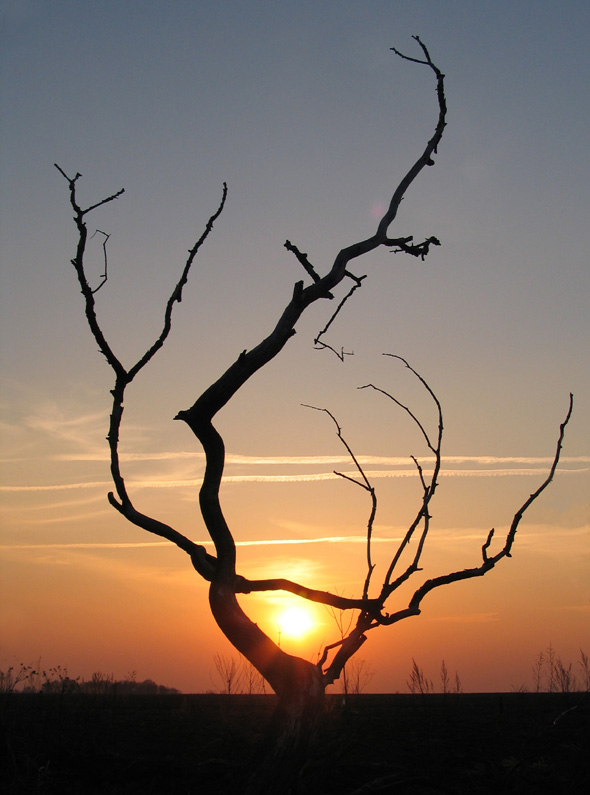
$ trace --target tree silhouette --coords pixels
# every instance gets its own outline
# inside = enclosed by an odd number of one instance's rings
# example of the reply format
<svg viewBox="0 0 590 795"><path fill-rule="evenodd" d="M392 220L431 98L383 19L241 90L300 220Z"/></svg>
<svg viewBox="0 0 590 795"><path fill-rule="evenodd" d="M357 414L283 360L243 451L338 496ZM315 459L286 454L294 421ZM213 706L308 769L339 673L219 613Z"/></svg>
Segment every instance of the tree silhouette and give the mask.
<svg viewBox="0 0 590 795"><path fill-rule="evenodd" d="M446 124L445 78L419 37L415 37L421 57L410 57L392 48L396 56L429 69L435 78L438 113L433 135L393 192L388 207L372 235L340 250L327 273L320 275L305 253L288 240L284 244L305 270L307 283L299 280L270 333L250 350L246 350L187 408L174 417L187 425L203 447L207 464L199 494L200 511L215 548L214 555L165 523L138 510L129 494L120 466L119 439L126 388L162 347L170 333L173 309L180 301L194 260L225 207L228 187L224 184L220 203L189 253L180 278L166 303L161 333L131 367L124 366L105 337L95 311L95 294L107 282L106 235L104 231L105 270L97 287L91 288L85 268L85 255L88 237L87 215L121 196L122 190L83 209L76 195L80 173L70 178L60 166L55 165L67 181L78 234L77 252L72 260L84 299L87 322L100 350L114 372L108 442L114 491L108 494L109 503L130 522L173 543L190 556L195 571L209 583L209 606L219 627L236 649L258 670L279 697L273 730L276 741L274 755L258 785L259 791L295 791L297 779L295 773L321 711L325 688L339 678L347 661L360 649L372 629L388 626L420 613L423 600L434 589L462 580L483 576L505 557L509 557L522 516L552 480L558 463L564 432L572 410L572 395L564 422L560 427L554 460L545 479L516 512L501 549L492 554L493 528L482 545L481 560L470 568L450 572L421 582L405 606L389 609L387 600L420 569L420 562L430 528L430 504L436 492L441 465L443 418L440 402L424 378L404 358L393 356L411 371L434 404L439 422L435 437L430 435L414 412L388 392L370 383L365 386L402 409L418 428L435 463L428 475L418 460L413 458L423 495L413 521L392 557L382 582L375 584L371 545L377 502L376 492L345 439L336 418L324 408L357 470L357 476L340 475L368 492L371 503L366 539L366 575L356 598L349 598L281 578L251 580L238 570L235 540L224 516L220 500L220 487L224 472L225 445L212 420L250 378L277 356L295 333L295 326L304 312L318 300L333 300L341 284L349 285L314 342L317 348L330 350L343 359L346 354L324 341L328 329L366 277L353 274L351 265L370 252L383 247L424 260L432 246L441 245L434 235L416 244L412 235L393 237L390 232L401 203L413 182L424 169L433 165ZM325 647L317 665L284 651L246 616L237 599L237 594L282 590L336 609L359 612L346 633ZM417 542L409 563L405 564L411 541Z"/></svg>

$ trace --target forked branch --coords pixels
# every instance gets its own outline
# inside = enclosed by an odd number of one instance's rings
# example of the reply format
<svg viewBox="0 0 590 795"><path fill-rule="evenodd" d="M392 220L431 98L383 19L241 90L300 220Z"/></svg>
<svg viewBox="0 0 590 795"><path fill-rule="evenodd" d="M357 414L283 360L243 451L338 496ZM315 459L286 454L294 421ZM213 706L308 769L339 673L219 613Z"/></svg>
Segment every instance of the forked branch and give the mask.
<svg viewBox="0 0 590 795"><path fill-rule="evenodd" d="M320 663L323 667L331 650L338 649L333 660L323 673L327 681L333 681L351 656L364 640L367 631L382 625L389 625L420 614L420 605L425 596L434 589L460 581L483 576L505 557L510 557L517 529L524 514L553 480L559 461L566 427L570 420L573 409L573 395L570 394L568 410L564 420L560 426L556 450L549 472L541 484L525 501L515 514L502 547L494 556L489 553L494 534L493 528L489 533L482 547L482 563L474 567L453 572L426 580L414 593L406 607L391 613L382 610L377 616L374 610L363 608L353 629L342 639L325 647ZM370 384L359 389L371 388L387 397L404 410L420 430L430 451L434 453L435 463L431 474L427 479L417 459L413 458L423 490L423 498L417 514L393 556L385 577L379 598L373 601L373 605L385 606L386 601L397 588L419 570L419 564L430 527L430 517L429 507L436 489L441 466L441 449L443 430L443 420L440 402L424 378L401 357L390 354L384 354L399 359L415 375L428 392L436 406L438 417L438 429L436 441L432 441L424 425L410 408L389 393ZM336 425L338 437L344 445L361 476L361 480L339 473L343 478L370 491L374 499L372 507L376 508L376 498L365 473L352 450L342 437L340 426L332 414L325 409L318 409L326 412ZM409 543L420 527L419 538L416 551L409 565L396 579L392 580L393 573ZM374 509L368 522L371 529L375 516ZM370 573L373 569L369 557ZM368 596L366 583L364 596Z"/></svg>
<svg viewBox="0 0 590 795"><path fill-rule="evenodd" d="M219 206L208 222L202 235L190 250L181 277L166 304L163 327L157 339L131 368L126 369L109 344L103 332L96 313L95 295L107 280L107 265L106 242L110 236L98 230L105 238L103 245L105 270L101 284L95 289L90 288L85 265L85 258L88 233L85 218L92 211L118 198L123 193L123 189L84 209L79 203L77 197L77 182L82 176L79 172L71 179L60 166L55 164L56 168L67 181L70 192L70 200L78 233L78 240L75 257L71 261L76 272L85 304L85 311L89 327L100 350L115 373L115 382L112 391L112 406L107 439L109 443L111 472L118 499L110 492L108 496L109 502L133 524L171 541L190 554L195 546L191 541L167 525L136 510L131 501L121 471L118 445L126 387L163 345L170 332L174 304L181 301L182 290L188 279L190 269L201 246L207 238L224 207L227 195L227 185L223 185L223 195Z"/></svg>
<svg viewBox="0 0 590 795"><path fill-rule="evenodd" d="M306 405L306 407L316 410L325 412L332 420L336 427L337 435L340 441L347 451L351 459L360 475L360 480L340 472L334 470L334 474L359 486L369 494L371 502L371 508L367 523L366 546L367 572L363 588L363 600L368 600L368 595L371 577L374 569L374 565L372 561L371 546L373 527L377 509L377 499L375 490L366 475L362 467L350 446L343 436L341 428L338 422L332 413L327 409ZM357 607L366 609L366 605L360 604Z"/></svg>
<svg viewBox="0 0 590 795"><path fill-rule="evenodd" d="M389 615L385 614L379 619L379 623L387 625L392 624L411 615L420 615L420 606L425 596L437 588L456 582L483 576L505 557L511 557L511 552L518 527L525 513L552 481L559 463L566 427L570 420L573 409L573 395L570 393L568 410L564 419L560 426L555 454L549 471L546 477L539 486L524 502L520 508L516 511L502 547L496 554L490 556L489 551L494 535L494 528L490 531L482 547L482 563L474 567L453 572L426 580L414 593L405 609Z"/></svg>

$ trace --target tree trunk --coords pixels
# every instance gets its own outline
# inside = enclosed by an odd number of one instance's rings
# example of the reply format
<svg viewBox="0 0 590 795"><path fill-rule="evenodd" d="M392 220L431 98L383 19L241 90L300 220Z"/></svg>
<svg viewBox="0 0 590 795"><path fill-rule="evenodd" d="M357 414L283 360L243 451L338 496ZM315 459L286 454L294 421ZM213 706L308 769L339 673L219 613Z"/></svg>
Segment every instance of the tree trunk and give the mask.
<svg viewBox="0 0 590 795"><path fill-rule="evenodd" d="M279 696L279 700L268 729L263 756L252 776L245 795L301 795L311 790L307 775L313 756L314 745L325 704L324 687L319 669L315 669L317 673L314 677L305 676L293 682L292 690Z"/></svg>
<svg viewBox="0 0 590 795"><path fill-rule="evenodd" d="M304 792L303 776L324 707L325 682L320 667L300 658L285 653L255 624L243 612L232 590L215 577L210 586L209 599L213 615L219 627L234 646L263 675L278 696L278 702L264 742L264 753L247 790L248 795L286 795Z"/></svg>

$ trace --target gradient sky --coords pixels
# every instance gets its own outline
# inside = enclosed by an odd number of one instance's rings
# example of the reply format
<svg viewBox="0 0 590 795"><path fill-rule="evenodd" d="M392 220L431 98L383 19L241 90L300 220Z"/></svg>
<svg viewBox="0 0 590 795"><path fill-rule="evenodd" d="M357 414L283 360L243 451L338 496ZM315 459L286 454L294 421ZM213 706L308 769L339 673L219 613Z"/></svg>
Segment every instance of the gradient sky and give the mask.
<svg viewBox="0 0 590 795"><path fill-rule="evenodd" d="M129 389L121 445L127 482L139 510L153 513L196 541L207 539L195 500L204 460L187 426L171 420L244 350L256 344L273 326L303 270L282 245L287 238L308 254L318 271L325 272L339 249L372 234L393 190L432 133L438 109L430 70L398 59L389 47L419 55L410 36L418 33L447 77L448 124L435 165L412 186L391 234L441 239L425 262L379 250L354 268L368 277L331 333L330 344L355 352L343 362L311 345L332 306L315 304L280 357L253 379L217 419L229 453L222 501L239 547L239 570L247 576L283 576L355 597L362 587L367 503L361 490L329 474L335 468L351 472L328 416L302 408L303 403L330 408L378 488L377 576L417 508L421 490L408 456L426 457L422 437L400 410L358 386L372 381L411 405L432 428L433 410L402 365L380 354L399 353L426 377L444 406L446 463L433 511L433 527L422 577L476 564L490 526L499 534L546 473L571 391L576 404L556 481L524 518L511 559L482 579L439 590L424 601L422 616L373 633L360 654L374 670L373 691L405 691L413 656L434 679L442 658L467 690L506 690L531 683L533 658L550 643L567 662L590 647L590 542L588 498L590 477L589 266L590 8L585 0L296 2L4 0L2 7L1 237L2 493L0 669L21 661L66 666L72 675L129 671L190 692L213 688L213 655L232 651L208 614L206 591L183 552L125 523L108 505L107 426L111 375L88 332L73 268L75 232L66 184L52 164L84 175L78 184L80 201L87 206L124 187L124 196L89 217L89 228L109 232L109 281L97 296L99 316L111 344L127 364L136 360L160 331L163 308L191 247L219 202L224 179L230 187L227 207L198 258L166 348ZM314 630L298 641L281 628L280 612L292 599L276 594L242 599L253 618L287 649L312 659L338 632L326 609L313 608ZM90 272L99 279L102 240L97 236L89 253Z"/></svg>

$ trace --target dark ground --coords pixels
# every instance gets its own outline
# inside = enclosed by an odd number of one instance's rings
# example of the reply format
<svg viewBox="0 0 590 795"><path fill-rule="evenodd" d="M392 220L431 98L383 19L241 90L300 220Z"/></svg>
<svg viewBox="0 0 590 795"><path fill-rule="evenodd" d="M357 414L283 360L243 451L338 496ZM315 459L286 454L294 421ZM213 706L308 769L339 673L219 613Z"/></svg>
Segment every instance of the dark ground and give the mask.
<svg viewBox="0 0 590 795"><path fill-rule="evenodd" d="M374 792L416 795L502 793L587 795L590 791L590 697L586 694L509 694L411 695L362 695L351 698L345 708L340 697L331 698L316 756L310 766L310 780L319 795ZM1 694L0 790L8 795L35 793L43 795L211 795L239 795L265 740L265 729L275 700L271 696L177 695L112 697L83 695Z"/></svg>

